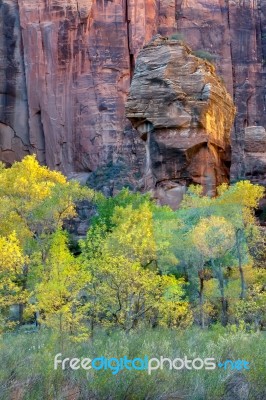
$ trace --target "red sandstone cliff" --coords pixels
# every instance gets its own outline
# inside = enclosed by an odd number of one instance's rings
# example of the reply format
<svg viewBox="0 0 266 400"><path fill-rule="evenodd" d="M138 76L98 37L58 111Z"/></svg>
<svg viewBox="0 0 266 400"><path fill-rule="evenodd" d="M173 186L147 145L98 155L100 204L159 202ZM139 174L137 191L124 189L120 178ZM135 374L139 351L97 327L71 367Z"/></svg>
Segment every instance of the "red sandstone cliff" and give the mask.
<svg viewBox="0 0 266 400"><path fill-rule="evenodd" d="M194 49L204 49L216 55L218 71L222 76L228 91L232 94L238 110L232 140L233 155L231 173L233 179L245 175L246 165L244 143L244 131L249 126L266 126L265 108L266 99L264 66L263 62L266 58L266 0L260 0L193 0L43 0L3 0L0 5L0 159L10 163L31 151L37 152L40 160L67 173L82 171L95 171L97 179L119 180L123 169L122 178L132 182L138 178L138 172L144 165L144 147L125 116L125 104L137 55L141 48L156 33L167 35L177 31L182 32L187 43ZM104 165L110 166L114 174L108 175Z"/></svg>

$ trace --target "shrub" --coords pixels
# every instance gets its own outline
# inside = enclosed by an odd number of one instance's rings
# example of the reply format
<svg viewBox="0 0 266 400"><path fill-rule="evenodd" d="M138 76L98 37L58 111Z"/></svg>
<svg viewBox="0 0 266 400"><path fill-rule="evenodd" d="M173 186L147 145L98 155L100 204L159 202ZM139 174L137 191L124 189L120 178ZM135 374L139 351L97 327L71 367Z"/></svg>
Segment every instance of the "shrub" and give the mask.
<svg viewBox="0 0 266 400"><path fill-rule="evenodd" d="M214 63L216 60L217 62L218 56L215 54L209 53L208 51L204 50L200 49L202 50L197 50L193 52L193 56L194 55L199 58L206 60L209 62Z"/></svg>
<svg viewBox="0 0 266 400"><path fill-rule="evenodd" d="M184 37L182 33L177 32L172 34L169 36L169 39L180 41L183 41L184 39Z"/></svg>
<svg viewBox="0 0 266 400"><path fill-rule="evenodd" d="M144 371L129 371L124 369L114 376L110 370L90 371L81 370L74 371L69 368L54 370L54 356L61 351L60 339L48 330L42 329L37 333L30 333L8 334L3 336L0 343L0 355L2 362L2 367L0 371L0 400L6 400L12 397L20 387L20 400L52 399L61 400L69 398L78 399L92 399L96 400L105 399L152 399L156 400L172 398L198 400L202 399L206 400L221 399L224 393L225 382L229 372L220 367L212 371L204 370L199 371L195 370L169 371L167 367L153 371L150 376ZM250 400L265 399L265 389L265 335L261 333L230 332L218 325L208 331L192 328L178 334L172 329L142 329L127 335L123 332L115 330L109 335L102 330L97 332L94 341L87 341L83 343L72 343L67 336L62 357L78 358L87 357L93 358L102 356L119 358L125 355L130 359L137 357L168 357L172 359L186 355L189 359L199 357L213 357L218 361L243 359L250 362L250 371L245 375L250 385ZM70 393L76 392L76 397L70 397Z"/></svg>

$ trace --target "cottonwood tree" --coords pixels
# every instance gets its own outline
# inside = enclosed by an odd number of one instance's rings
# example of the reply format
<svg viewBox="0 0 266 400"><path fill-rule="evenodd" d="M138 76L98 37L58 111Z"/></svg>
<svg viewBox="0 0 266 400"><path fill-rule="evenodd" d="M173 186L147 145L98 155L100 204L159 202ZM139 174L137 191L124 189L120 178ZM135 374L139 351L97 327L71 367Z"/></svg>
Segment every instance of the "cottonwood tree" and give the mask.
<svg viewBox="0 0 266 400"><path fill-rule="evenodd" d="M81 188L77 182L68 180L61 172L49 170L46 166L41 166L34 156L27 156L20 162L16 162L9 168L0 168L0 213L1 219L0 234L5 235L15 231L22 244L29 242L29 238L35 238L45 233L51 233L62 226L64 219L72 217L76 215L75 202L83 198L92 199L94 195L93 191L87 188Z"/></svg>
<svg viewBox="0 0 266 400"><path fill-rule="evenodd" d="M85 323L87 311L82 299L82 292L90 282L91 277L89 272L78 259L71 254L67 244L67 236L64 231L58 230L52 236L47 256L45 262L39 266L40 270L39 277L40 282L37 284L33 293L37 310L41 311L41 322L47 326L52 328L59 333L61 338L67 332L71 334L74 338L83 338L87 335L86 323Z"/></svg>
<svg viewBox="0 0 266 400"><path fill-rule="evenodd" d="M224 215L226 219L230 221L233 227L235 234L235 252L238 262L238 266L241 283L240 299L245 298L246 290L247 284L246 286L244 271L244 263L248 264L249 258L252 256L251 249L258 244L263 242L258 224L255 217L255 211L259 205L259 201L263 198L265 190L262 186L255 185L248 181L241 181L231 186L224 184L218 189L219 196L216 201L220 214Z"/></svg>
<svg viewBox="0 0 266 400"><path fill-rule="evenodd" d="M230 259L225 260L232 268L235 264L235 259L237 262L241 285L240 293L239 297L244 299L247 285L245 279L244 267L252 262L252 254L259 243L260 249L265 248L255 216L255 210L258 206L260 200L263 196L264 192L264 188L258 185L251 184L249 181L242 181L231 186L224 184L218 188L218 195L212 198L202 195L202 187L191 186L186 194L178 212L178 217L182 222L184 231L180 233L181 238L178 242L182 243L184 235L188 235L189 230L196 226L199 222L201 218L208 218L215 216L224 218L230 223L234 233L234 245L230 252ZM181 244L181 260L186 260L187 265L191 259L193 266L197 265L197 261L193 262L194 255L189 252L189 244L184 247L188 248L188 252L182 250ZM193 272L193 267L191 266L187 269ZM178 243L176 248L179 249Z"/></svg>
<svg viewBox="0 0 266 400"><path fill-rule="evenodd" d="M1 331L13 325L9 317L10 311L9 313L10 307L19 304L24 304L28 301L29 293L23 289L23 285L21 285L21 280L23 280L23 270L28 262L28 258L23 254L23 250L15 233L9 235L4 237L0 237L0 313Z"/></svg>
<svg viewBox="0 0 266 400"><path fill-rule="evenodd" d="M224 276L222 266L222 259L226 254L226 253L232 249L235 243L235 237L232 225L223 217L212 216L209 218L202 218L193 231L193 240L195 245L202 254L210 260L214 273L218 280L221 295L222 311L222 323L224 326L227 322L227 301L225 296L224 281Z"/></svg>
<svg viewBox="0 0 266 400"><path fill-rule="evenodd" d="M88 291L88 303L92 304L90 316L92 328L96 323L108 326L120 326L128 332L142 323L177 325L189 320L189 309L188 304L184 298L184 280L169 276L160 274L156 262L156 244L154 239L152 214L150 204L145 202L134 209L131 204L124 207L116 206L110 219L112 230L108 229L104 223L98 223L89 230L85 241L81 242L82 258L92 277Z"/></svg>
<svg viewBox="0 0 266 400"><path fill-rule="evenodd" d="M35 258L35 253L39 254L40 249L42 252L42 257L44 262L47 255L45 242L49 242L50 235L56 230L61 228L65 219L76 215L75 202L84 198L91 199L94 197L94 192L87 188L83 188L76 182L69 182L63 174L57 171L51 171L47 167L41 166L34 156L27 156L20 162L16 162L9 168L4 168L2 163L0 167L0 216L1 220L0 229L0 235L7 236L15 232L23 251L23 255L29 256L30 260L23 267L23 272L20 281L21 289L25 291L28 287L29 271L33 282L31 271L28 270L31 266L31 260ZM21 302L20 307L20 322L23 323L23 310L24 306Z"/></svg>

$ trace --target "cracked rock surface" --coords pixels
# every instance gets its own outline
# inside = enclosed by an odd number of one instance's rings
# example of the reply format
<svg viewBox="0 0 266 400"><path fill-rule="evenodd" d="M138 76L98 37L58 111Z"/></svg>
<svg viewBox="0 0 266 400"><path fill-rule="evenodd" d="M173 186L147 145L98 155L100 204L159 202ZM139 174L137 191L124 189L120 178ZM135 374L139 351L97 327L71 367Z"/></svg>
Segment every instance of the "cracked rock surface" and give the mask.
<svg viewBox="0 0 266 400"><path fill-rule="evenodd" d="M203 185L205 193L214 194L217 186L229 180L230 134L235 115L235 108L231 97L218 77L212 64L194 56L189 48L181 42L156 35L153 40L140 51L137 61L133 79L126 107L126 114L146 144L146 169L144 177L146 190L153 189L162 202L177 206L185 187L192 183L197 183Z"/></svg>
<svg viewBox="0 0 266 400"><path fill-rule="evenodd" d="M105 186L110 179L120 186L126 182L132 188L138 187L139 176L143 176L146 166L145 145L125 116L125 104L139 51L157 34L169 36L177 32L183 34L185 41L194 50L205 50L212 54L217 66L217 73L222 76L227 90L232 96L237 108L237 114L231 135L232 143L231 179L245 178L246 164L246 153L244 147L245 129L254 126L266 127L266 91L265 86L266 32L266 0L236 0L232 1L220 0L115 0L111 1L79 0L1 0L0 8L0 158L9 165L29 153L35 152L41 162L67 173L94 173L100 186ZM173 117L177 123L181 117L173 110ZM208 85L200 95L208 97ZM104 173L108 165L113 173ZM183 123L187 117L183 116Z"/></svg>

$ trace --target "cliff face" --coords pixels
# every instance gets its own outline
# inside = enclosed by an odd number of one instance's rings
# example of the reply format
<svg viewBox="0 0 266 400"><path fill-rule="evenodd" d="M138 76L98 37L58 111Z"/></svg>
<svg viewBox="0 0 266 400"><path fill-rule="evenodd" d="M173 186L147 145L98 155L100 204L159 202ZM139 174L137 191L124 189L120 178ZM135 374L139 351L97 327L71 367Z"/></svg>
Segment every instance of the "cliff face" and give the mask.
<svg viewBox="0 0 266 400"><path fill-rule="evenodd" d="M218 71L224 79L227 88L232 95L237 108L234 130L232 134L232 157L231 178L235 179L246 176L245 165L244 136L246 126L266 126L266 116L265 112L266 102L265 75L266 45L266 0L259 0L253 1L249 0L221 1L216 0L196 2L192 0L178 0L178 17L177 26L180 31L184 32L186 38L192 47L204 49L217 56L216 63L218 67Z"/></svg>
<svg viewBox="0 0 266 400"><path fill-rule="evenodd" d="M222 75L227 89L233 96L237 109L237 115L232 140L233 152L231 174L233 179L245 175L244 129L250 126L265 126L265 76L263 72L263 62L266 58L266 0L250 1L203 0L199 1L187 0L40 0L36 3L29 0L3 0L0 4L0 158L8 164L30 152L37 152L39 159L53 168L58 168L69 174L76 172L93 172L91 180L109 182L115 186L117 182L128 183L137 186L138 179L145 167L145 148L131 124L125 117L125 103L139 50L156 34L169 35L177 31L182 32L186 41L193 50L204 49L216 55L217 71Z"/></svg>
<svg viewBox="0 0 266 400"><path fill-rule="evenodd" d="M30 142L28 126L28 112L27 89L25 75L22 44L21 30L17 3L10 1L0 2L0 160L10 163L17 159L19 159L29 152Z"/></svg>
<svg viewBox="0 0 266 400"><path fill-rule="evenodd" d="M228 182L229 172L228 164L230 152L230 133L235 114L235 108L232 100L221 81L215 72L213 65L193 55L190 49L181 42L156 35L152 41L141 50L138 57L126 107L126 114L145 142L146 152L145 190L155 189L155 195L164 203L170 204L174 207L178 206L186 187L193 182L203 185L205 193L214 194L217 186L224 182Z"/></svg>

